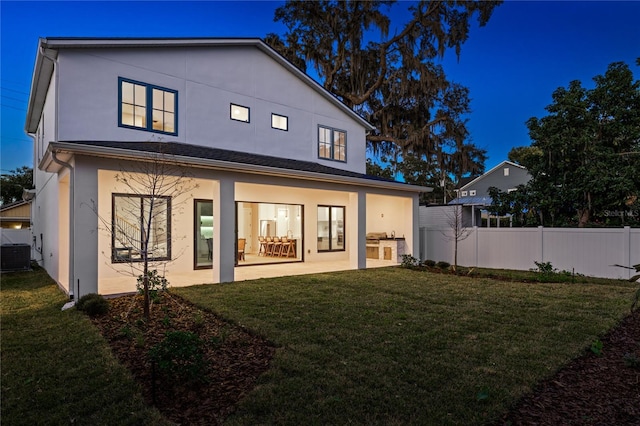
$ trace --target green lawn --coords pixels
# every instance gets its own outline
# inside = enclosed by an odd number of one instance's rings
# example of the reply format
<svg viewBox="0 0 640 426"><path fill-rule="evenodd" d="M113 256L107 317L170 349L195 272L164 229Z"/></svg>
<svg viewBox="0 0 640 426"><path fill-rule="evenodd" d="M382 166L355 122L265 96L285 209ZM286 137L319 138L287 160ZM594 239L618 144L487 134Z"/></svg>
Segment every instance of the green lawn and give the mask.
<svg viewBox="0 0 640 426"><path fill-rule="evenodd" d="M198 286L174 290L193 301L266 336L280 346L270 372L263 376L256 391L249 395L229 424L482 424L500 415L534 384L580 353L628 312L633 291L629 283L616 282L612 285L560 284L526 284L425 273L396 268L388 268L264 280L216 286Z"/></svg>
<svg viewBox="0 0 640 426"><path fill-rule="evenodd" d="M168 424L156 410L145 406L135 384L124 367L120 366L112 355L106 343L87 318L74 309L62 312L61 308L67 300L44 271L40 269L34 272L2 274L1 279L0 305L1 321L1 417L3 425L139 425L143 424L156 425Z"/></svg>
<svg viewBox="0 0 640 426"><path fill-rule="evenodd" d="M482 424L496 418L537 382L580 353L628 312L635 286L621 281L595 284L528 284L426 273L396 268L387 268L260 280L230 284L177 288L173 291L265 336L279 346L270 371L262 376L255 391L248 395L228 424ZM2 275L2 424L160 424L157 412L144 406L128 374L115 362L102 338L87 319L75 311L59 311L66 299L42 271L31 273Z"/></svg>

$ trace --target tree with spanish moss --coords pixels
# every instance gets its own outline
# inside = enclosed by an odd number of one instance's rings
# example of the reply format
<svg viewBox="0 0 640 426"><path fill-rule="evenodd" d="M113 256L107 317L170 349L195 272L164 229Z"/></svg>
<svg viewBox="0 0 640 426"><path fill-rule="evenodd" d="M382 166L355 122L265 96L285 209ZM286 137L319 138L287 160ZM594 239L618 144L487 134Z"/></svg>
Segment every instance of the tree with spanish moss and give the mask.
<svg viewBox="0 0 640 426"><path fill-rule="evenodd" d="M470 112L468 89L449 80L439 62L449 49L460 55L463 43L468 39L471 20L476 16L481 27L487 23L494 9L500 2L478 1L424 1L408 3L398 3L397 8L409 4L409 21L390 34L391 24L390 13L395 1L328 1L306 2L289 1L276 10L275 19L285 24L288 31L283 37L273 34L267 36L266 41L304 72L311 68L319 78L324 87L376 127L376 131L367 136L367 146L370 154L403 159L412 154L428 162L437 162L442 181L450 174L463 174L474 173L468 166L474 162L461 157L473 153L462 148L469 145L465 117ZM451 168L454 164L461 169Z"/></svg>

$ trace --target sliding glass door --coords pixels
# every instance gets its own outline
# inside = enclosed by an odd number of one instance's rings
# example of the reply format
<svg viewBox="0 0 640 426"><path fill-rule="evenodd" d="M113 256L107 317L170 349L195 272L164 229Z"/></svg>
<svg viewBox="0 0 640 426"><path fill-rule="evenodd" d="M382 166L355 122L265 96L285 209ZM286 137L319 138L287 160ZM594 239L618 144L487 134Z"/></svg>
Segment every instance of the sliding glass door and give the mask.
<svg viewBox="0 0 640 426"><path fill-rule="evenodd" d="M303 261L303 206L296 204L288 204L253 202L237 202L237 224L238 246L244 249L238 252L237 262L239 266L243 265Z"/></svg>

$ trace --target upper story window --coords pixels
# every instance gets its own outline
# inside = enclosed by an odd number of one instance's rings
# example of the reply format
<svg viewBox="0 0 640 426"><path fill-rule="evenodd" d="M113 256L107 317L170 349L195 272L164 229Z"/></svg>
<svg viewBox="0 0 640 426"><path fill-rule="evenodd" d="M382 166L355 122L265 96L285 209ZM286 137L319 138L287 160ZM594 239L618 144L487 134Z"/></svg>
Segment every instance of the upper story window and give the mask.
<svg viewBox="0 0 640 426"><path fill-rule="evenodd" d="M509 168L507 167L503 169L504 176L509 176Z"/></svg>
<svg viewBox="0 0 640 426"><path fill-rule="evenodd" d="M466 195L467 197L467 191L461 191L461 196L465 197Z"/></svg>
<svg viewBox="0 0 640 426"><path fill-rule="evenodd" d="M319 126L318 141L318 154L319 158L323 158L345 162L346 160L346 132L339 130L322 126Z"/></svg>
<svg viewBox="0 0 640 426"><path fill-rule="evenodd" d="M132 128L161 133L177 135L177 91L135 81L119 78L119 126Z"/></svg>
<svg viewBox="0 0 640 426"><path fill-rule="evenodd" d="M230 104L230 118L233 120L240 121L248 123L250 122L250 108L239 105L234 104Z"/></svg>
<svg viewBox="0 0 640 426"><path fill-rule="evenodd" d="M476 190L470 190L469 193L470 196L476 196Z"/></svg>
<svg viewBox="0 0 640 426"><path fill-rule="evenodd" d="M272 128L287 131L288 129L288 117L272 113L271 116L271 123Z"/></svg>

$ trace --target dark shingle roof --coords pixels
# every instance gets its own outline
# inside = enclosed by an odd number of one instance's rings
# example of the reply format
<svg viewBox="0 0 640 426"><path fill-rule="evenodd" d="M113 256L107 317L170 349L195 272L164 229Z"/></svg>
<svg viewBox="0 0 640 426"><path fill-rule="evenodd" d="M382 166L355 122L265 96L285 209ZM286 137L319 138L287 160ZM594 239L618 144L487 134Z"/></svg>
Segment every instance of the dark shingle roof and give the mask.
<svg viewBox="0 0 640 426"><path fill-rule="evenodd" d="M335 168L308 161L296 160L257 154L247 153L210 147L174 142L131 142L109 141L63 141L68 144L93 146L141 152L158 153L175 156L196 158L242 164L270 167L281 169L316 173L372 180L377 181L401 183L396 181Z"/></svg>

